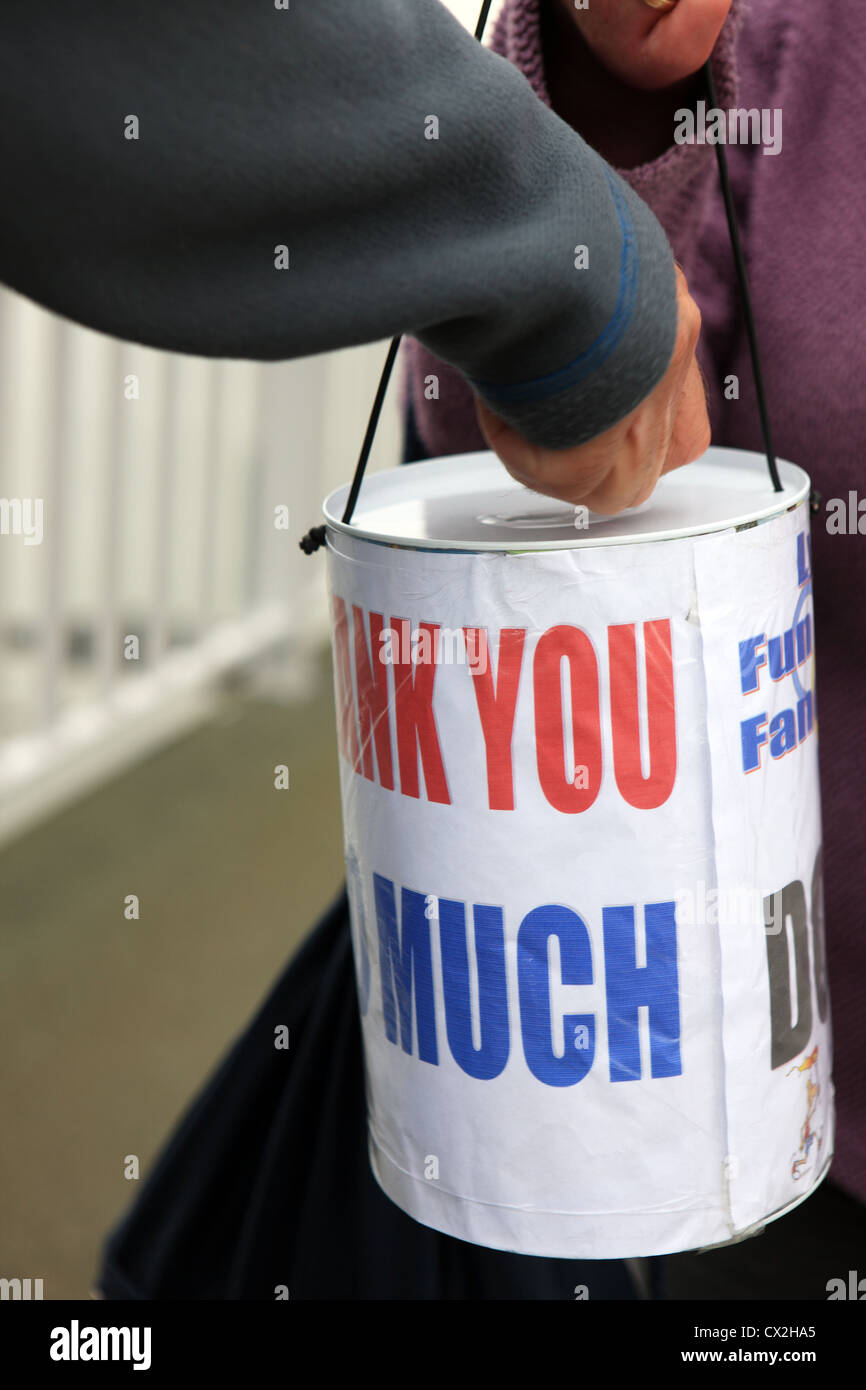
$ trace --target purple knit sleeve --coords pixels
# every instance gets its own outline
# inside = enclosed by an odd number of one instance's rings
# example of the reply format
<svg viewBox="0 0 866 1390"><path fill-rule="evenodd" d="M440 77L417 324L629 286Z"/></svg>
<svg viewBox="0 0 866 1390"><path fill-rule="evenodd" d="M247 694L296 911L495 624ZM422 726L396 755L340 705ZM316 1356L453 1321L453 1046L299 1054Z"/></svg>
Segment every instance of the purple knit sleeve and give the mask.
<svg viewBox="0 0 866 1390"><path fill-rule="evenodd" d="M695 264L700 231L716 189L716 162L713 148L706 145L672 145L652 162L617 171L651 208L664 229L695 293L691 268ZM435 456L487 448L476 420L473 393L462 375L412 339L406 339L402 351L402 397L404 410L411 398L417 431L425 447ZM543 0L507 0L494 26L490 47L520 68L539 98L549 107L551 103L545 77L540 21ZM738 87L735 52L745 0L734 0L711 57L718 104L723 108L736 107ZM713 338L720 339L731 310L730 277L710 277L701 273L699 301L706 327L702 356L706 368Z"/></svg>

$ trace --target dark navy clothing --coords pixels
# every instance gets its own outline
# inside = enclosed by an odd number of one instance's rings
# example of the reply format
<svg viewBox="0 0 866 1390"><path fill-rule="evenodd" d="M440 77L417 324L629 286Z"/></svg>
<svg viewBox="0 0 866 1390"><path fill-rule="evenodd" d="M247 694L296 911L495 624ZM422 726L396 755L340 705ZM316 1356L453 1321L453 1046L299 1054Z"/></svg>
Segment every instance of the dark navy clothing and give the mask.
<svg viewBox="0 0 866 1390"><path fill-rule="evenodd" d="M135 1204L108 1239L97 1285L108 1299L274 1299L283 1285L291 1299L352 1300L573 1300L583 1284L590 1298L633 1299L636 1292L625 1265L525 1257L466 1244L416 1223L382 1194L371 1173L367 1155L363 1067L346 895L342 891L273 987L259 1011L192 1104L158 1160ZM274 1048L274 1028L287 1024L292 1045L285 1052Z"/></svg>
<svg viewBox="0 0 866 1390"><path fill-rule="evenodd" d="M675 265L668 239L646 202L573 130L540 101L516 67L477 42L438 0L317 0L284 8L226 0L75 0L4 0L0 15L0 151L4 197L0 233L0 280L56 312L108 334L170 350L220 357L277 360L305 356L410 332L470 380L492 409L534 443L562 449L590 440L628 415L662 380L678 334ZM591 270L575 270L576 246L591 252Z"/></svg>

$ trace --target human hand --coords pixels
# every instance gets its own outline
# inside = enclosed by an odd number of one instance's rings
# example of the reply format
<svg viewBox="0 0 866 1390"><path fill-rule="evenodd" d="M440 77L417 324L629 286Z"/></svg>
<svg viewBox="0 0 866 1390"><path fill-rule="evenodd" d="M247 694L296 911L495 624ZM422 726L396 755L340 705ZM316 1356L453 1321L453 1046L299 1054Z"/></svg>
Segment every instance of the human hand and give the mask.
<svg viewBox="0 0 866 1390"><path fill-rule="evenodd" d="M583 444L567 450L554 450L530 443L476 396L476 410L482 434L514 479L537 492L604 514L613 514L646 501L662 474L696 460L710 444L710 430L704 386L695 354L700 332L700 311L688 291L685 275L676 265L678 325L674 350L663 378L635 409L610 429Z"/></svg>
<svg viewBox="0 0 866 1390"><path fill-rule="evenodd" d="M568 14L597 60L608 70L630 86L647 91L659 90L679 82L697 72L709 57L730 10L732 0L677 0L669 7L657 8L648 0L592 0L588 8L576 9L573 0L554 0L561 12Z"/></svg>

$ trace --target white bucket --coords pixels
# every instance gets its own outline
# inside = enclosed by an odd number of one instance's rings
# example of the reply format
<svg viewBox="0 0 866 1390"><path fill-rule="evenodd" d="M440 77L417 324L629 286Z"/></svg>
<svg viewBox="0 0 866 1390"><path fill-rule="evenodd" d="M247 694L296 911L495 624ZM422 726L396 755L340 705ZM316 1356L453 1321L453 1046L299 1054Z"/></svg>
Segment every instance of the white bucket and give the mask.
<svg viewBox="0 0 866 1390"><path fill-rule="evenodd" d="M352 525L341 523L347 487L326 500L345 842L366 1068L371 1166L384 1192L415 1220L462 1240L536 1256L614 1258L652 1255L727 1242L753 1231L802 1200L824 1176L832 1154L833 1104L821 899L819 798L807 474L782 461L783 493L773 492L763 456L712 448L700 462L665 476L646 505L615 518L589 517L514 484L491 453L449 457L377 474L366 480Z"/></svg>

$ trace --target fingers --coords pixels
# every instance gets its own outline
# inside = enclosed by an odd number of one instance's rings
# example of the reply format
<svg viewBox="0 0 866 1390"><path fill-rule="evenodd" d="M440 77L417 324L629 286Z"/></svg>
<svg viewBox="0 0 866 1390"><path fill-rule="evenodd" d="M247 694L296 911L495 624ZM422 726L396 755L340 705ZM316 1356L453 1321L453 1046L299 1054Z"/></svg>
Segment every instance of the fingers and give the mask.
<svg viewBox="0 0 866 1390"><path fill-rule="evenodd" d="M482 400L475 398L476 413L484 438L515 480L534 490L558 500L579 503L584 496L599 486L616 463L617 441L612 438L613 430L595 438L590 444L564 450L551 450L529 442L511 426L496 416Z"/></svg>
<svg viewBox="0 0 866 1390"><path fill-rule="evenodd" d="M673 408L672 429L661 472L666 472L694 461L703 454L710 444L710 427L707 396L696 355L701 329L701 316L699 308L688 292L687 283L680 266L676 264L679 316L677 341L674 352L674 362L680 368Z"/></svg>
<svg viewBox="0 0 866 1390"><path fill-rule="evenodd" d="M586 10L574 10L574 19L599 61L638 90L654 91L677 84L697 72L708 59L731 8L731 0L680 0L669 10L657 10L641 0L595 0Z"/></svg>
<svg viewBox="0 0 866 1390"><path fill-rule="evenodd" d="M615 434L625 426L617 443L615 462L601 484L580 501L598 514L612 515L636 505L650 495L658 479L668 451L673 428L673 410L660 403L656 405L643 402L620 427L615 428Z"/></svg>
<svg viewBox="0 0 866 1390"><path fill-rule="evenodd" d="M662 472L667 472L693 462L704 454L711 443L711 432L703 379L697 361L691 363L676 416L671 444Z"/></svg>
<svg viewBox="0 0 866 1390"><path fill-rule="evenodd" d="M661 474L700 458L710 444L710 427L704 386L696 356L701 324L700 311L690 295L682 270L676 265L678 320L674 349L664 375L647 397L624 419L586 443L570 449L552 450L528 441L517 430L494 414L483 400L475 399L478 421L484 437L517 482L545 495L610 516L648 500Z"/></svg>
<svg viewBox="0 0 866 1390"><path fill-rule="evenodd" d="M655 22L651 25L644 44L647 57L654 67L654 75L659 79L668 73L667 80L661 85L668 85L694 73L704 64L711 53L730 10L732 0L677 0L677 5L665 12L654 12ZM641 8L650 9L640 0Z"/></svg>

